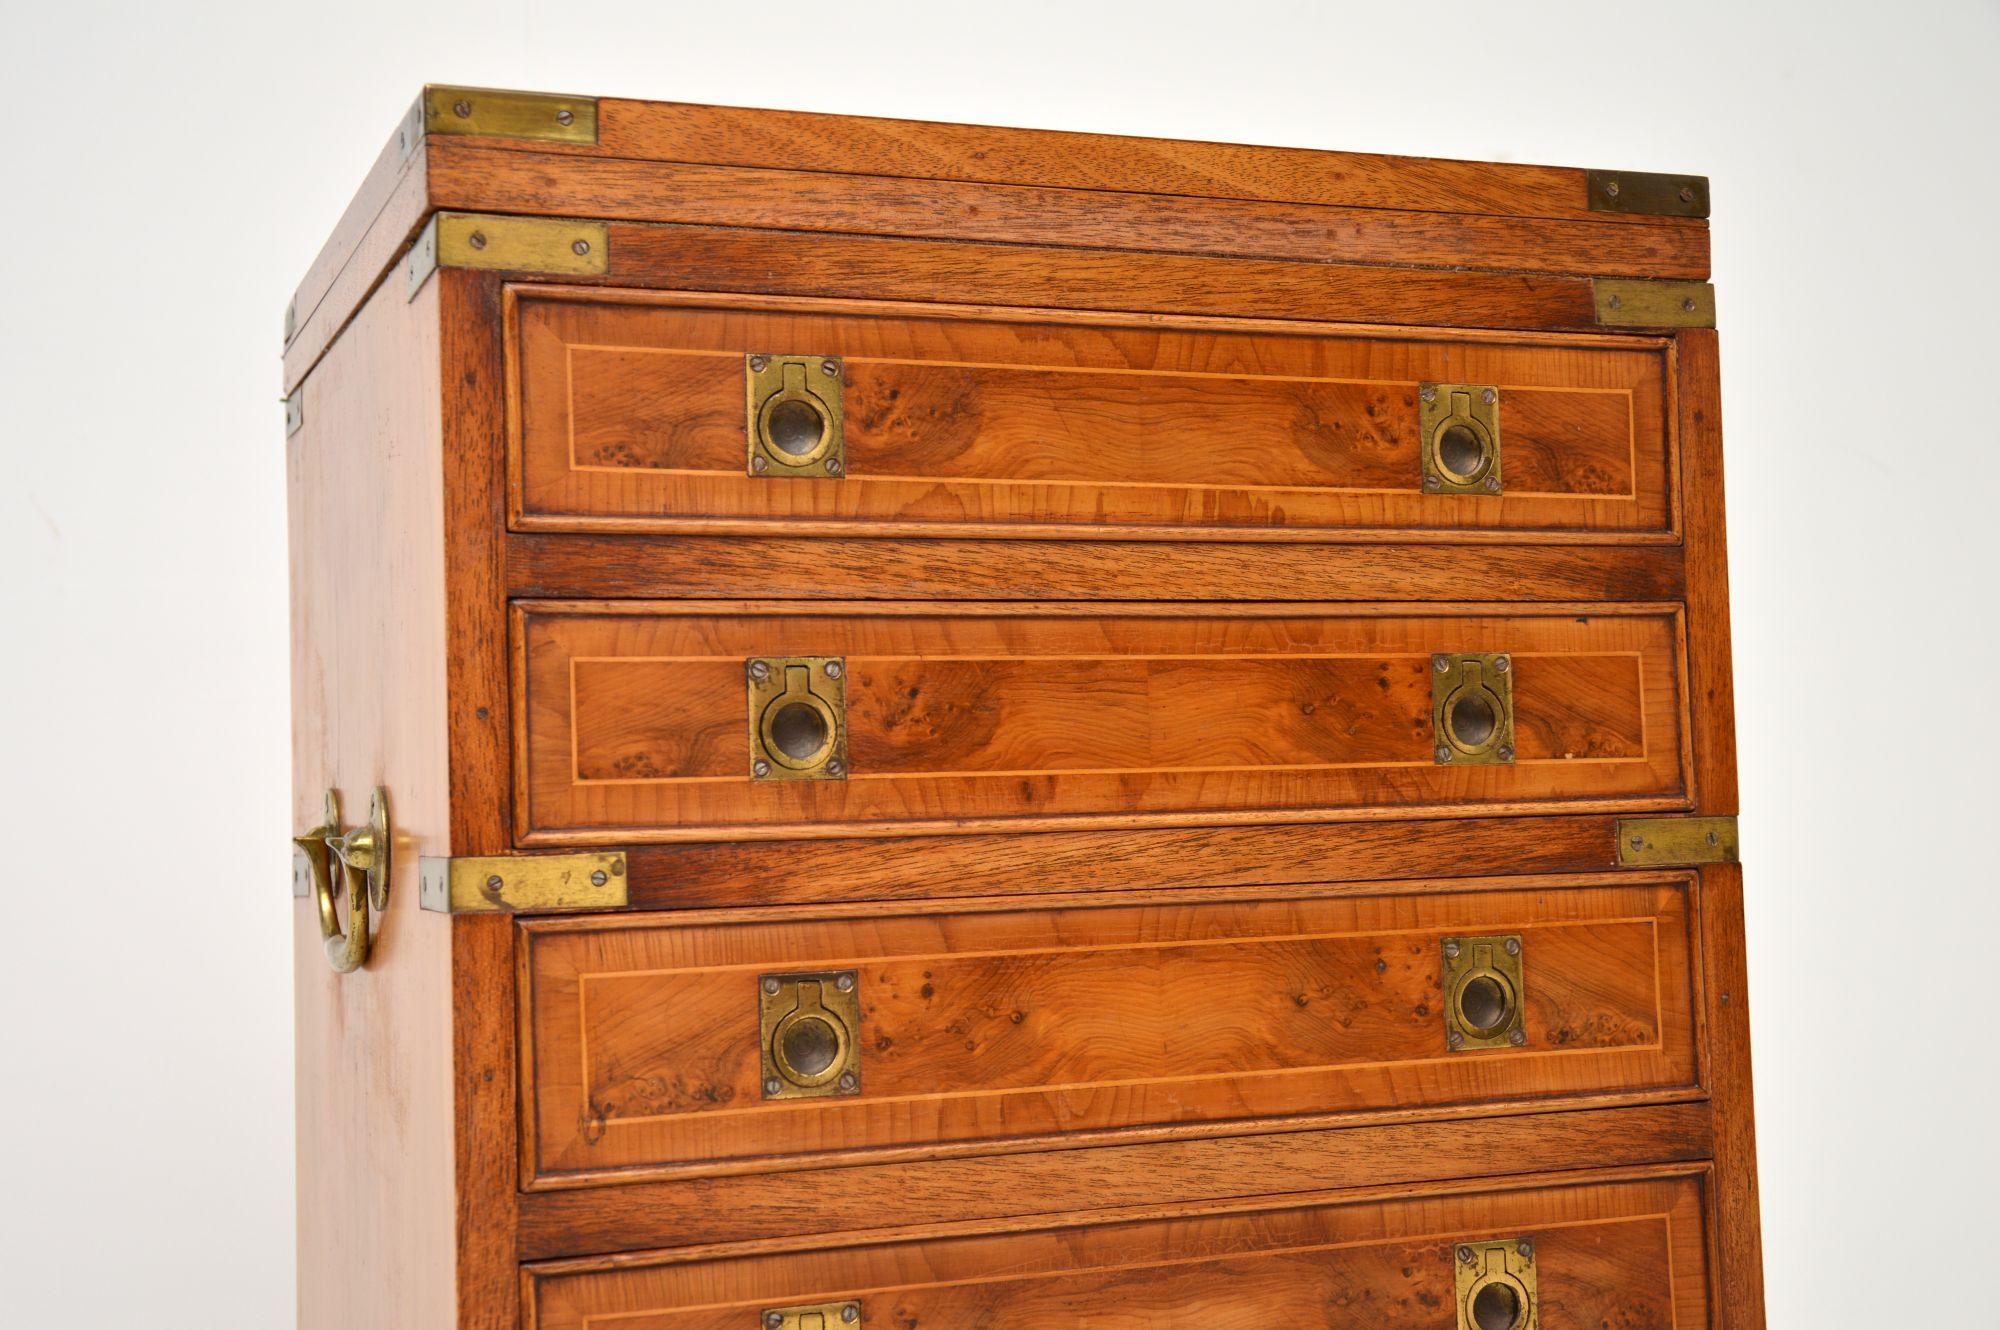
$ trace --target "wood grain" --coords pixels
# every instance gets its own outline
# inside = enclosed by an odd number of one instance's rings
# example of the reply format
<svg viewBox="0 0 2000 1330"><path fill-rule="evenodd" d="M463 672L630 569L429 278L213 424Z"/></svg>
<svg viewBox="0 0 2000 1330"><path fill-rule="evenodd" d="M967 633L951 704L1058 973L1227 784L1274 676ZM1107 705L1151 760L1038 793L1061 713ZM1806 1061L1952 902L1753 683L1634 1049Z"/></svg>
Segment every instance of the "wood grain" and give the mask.
<svg viewBox="0 0 2000 1330"><path fill-rule="evenodd" d="M518 709L524 725L518 831L522 843L985 829L981 823L1054 829L1071 820L1411 816L1425 810L1483 806L1497 812L1560 811L1563 803L1671 808L1685 799L1675 618L1656 612L1423 615L1403 608L1116 607L1075 610L981 604L816 606L581 602L520 605ZM750 773L742 663L752 655L844 656L849 780L756 782ZM1514 652L1516 763L1438 765L1432 754L1430 655L1458 651Z"/></svg>
<svg viewBox="0 0 2000 1330"><path fill-rule="evenodd" d="M349 826L365 819L373 789L387 787L396 842L390 898L366 969L340 976L327 965L313 901L293 901L298 1133L298 1299L301 1330L373 1326L389 1330L436 1330L455 1316L451 934L448 920L416 909L417 859L448 851L448 761L442 697L446 633L435 295L411 302L399 290L368 303L306 387L304 423L287 443L292 595L293 831L319 824L324 791L339 789Z"/></svg>
<svg viewBox="0 0 2000 1330"><path fill-rule="evenodd" d="M1535 1247L1541 1325L1550 1330L1613 1325L1649 1330L1707 1325L1703 1198L1698 1175L1659 1173L1620 1180L1588 1175L1541 1186L1302 1198L1255 1210L806 1251L690 1254L654 1263L623 1262L602 1268L530 1267L537 1330L575 1330L614 1314L622 1330L721 1330L751 1324L764 1308L858 1298L864 1325L988 1324L1053 1329L1084 1324L1312 1325L1360 1313L1369 1325L1425 1330L1452 1323L1454 1249L1460 1239L1527 1238Z"/></svg>
<svg viewBox="0 0 2000 1330"><path fill-rule="evenodd" d="M523 1025L535 1042L523 1079L537 1106L524 1167L543 1176L616 1168L622 1177L734 1159L790 1167L799 1155L992 1142L1062 1133L1592 1094L1693 1092L1696 1080L1690 953L1693 908L1684 881L1572 883L1555 878L1475 893L1207 898L1161 894L1029 910L960 903L947 912L769 910L735 916L641 916L525 923ZM755 988L758 973L857 970L861 1091L856 1097L763 1100ZM1440 949L1445 937L1513 933L1523 942L1526 1046L1455 1054L1446 1045Z"/></svg>
<svg viewBox="0 0 2000 1330"><path fill-rule="evenodd" d="M524 529L675 529L729 522L786 529L798 522L866 532L1056 528L1310 531L1359 527L1390 538L1436 530L1672 535L1663 351L1592 346L1585 338L1550 345L1331 335L1317 337L1000 318L837 317L817 310L590 302L528 293L515 296L516 524ZM840 480L770 479L745 472L745 354L778 349L841 357L846 471ZM1426 495L1422 489L1417 387L1432 380L1499 385L1505 496Z"/></svg>
<svg viewBox="0 0 2000 1330"><path fill-rule="evenodd" d="M433 203L439 208L778 229L1327 261L1704 280L1708 277L1708 235L1705 227L1608 225L1599 214L1560 220L1431 211L1179 196L1157 192L1001 184L857 173L816 161L793 169L589 157L573 152L528 152L471 139L438 139L429 144Z"/></svg>

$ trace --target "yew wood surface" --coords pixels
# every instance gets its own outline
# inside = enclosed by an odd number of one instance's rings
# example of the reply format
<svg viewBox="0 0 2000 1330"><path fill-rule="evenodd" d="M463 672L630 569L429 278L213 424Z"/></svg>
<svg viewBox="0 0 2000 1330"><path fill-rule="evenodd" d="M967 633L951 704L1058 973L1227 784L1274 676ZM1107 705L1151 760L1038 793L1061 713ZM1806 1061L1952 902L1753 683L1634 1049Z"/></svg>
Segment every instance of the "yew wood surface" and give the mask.
<svg viewBox="0 0 2000 1330"><path fill-rule="evenodd" d="M387 786L395 841L390 901L366 969L340 976L327 963L312 898L293 901L298 1151L298 1302L300 1330L437 1330L456 1315L454 1264L453 976L450 921L416 910L417 857L448 851L448 750L442 714L446 644L437 300L395 293L367 305L306 388L304 424L287 442L292 594L293 832L320 824L324 791L338 789L347 827L365 821L374 788Z"/></svg>
<svg viewBox="0 0 2000 1330"><path fill-rule="evenodd" d="M580 602L521 605L517 629L521 841L644 840L905 830L979 830L984 822L1050 828L1093 817L1118 826L1148 820L1414 815L1419 810L1479 806L1495 812L1560 811L1565 803L1653 809L1683 804L1686 796L1676 620L1670 612L1435 612L1410 607L1194 606L828 605ZM755 655L844 656L849 780L757 781L750 775L744 660ZM1432 753L1431 653L1512 652L1517 762L1503 765L1437 764Z"/></svg>
<svg viewBox="0 0 2000 1330"><path fill-rule="evenodd" d="M1161 181L1130 191L941 180L824 170L816 163L796 169L591 157L572 151L528 152L469 138L433 140L428 161L433 205L446 209L830 232L1059 245L1074 247L1701 280L1708 276L1708 233L1702 226L1605 224L1603 213L1561 220L1433 211L1180 196L1159 192Z"/></svg>
<svg viewBox="0 0 2000 1330"><path fill-rule="evenodd" d="M711 1161L984 1141L1132 1126L1397 1109L1568 1094L1654 1093L1696 1089L1691 906L1684 881L1547 881L1479 892L1225 898L1152 895L1137 905L1112 897L1035 910L960 902L923 912L773 910L729 916L632 916L526 923L523 942L524 1101L535 1105L523 1167L531 1174L674 1168ZM862 1090L859 1096L767 1101L761 1097L756 981L761 972L857 970ZM1523 939L1526 1046L1455 1054L1446 1047L1440 948L1444 938L1503 933Z"/></svg>
<svg viewBox="0 0 2000 1330"><path fill-rule="evenodd" d="M1435 529L1671 534L1670 465L1665 407L1670 368L1661 343L1604 347L1583 339L1510 345L1485 339L1316 336L1002 317L925 318L889 313L593 301L526 290L514 312L519 437L514 441L517 526L542 529L824 524L835 529L1184 528L1199 532L1365 528L1389 537ZM756 350L841 356L846 471L839 480L756 477L745 470L745 357ZM1421 487L1417 389L1426 380L1498 385L1505 496L1426 495Z"/></svg>
<svg viewBox="0 0 2000 1330"><path fill-rule="evenodd" d="M1657 1171L1628 1176L1585 1175L1494 1190L1412 1188L1408 1193L1303 1196L1218 1212L1010 1233L781 1251L682 1253L656 1263L623 1261L595 1269L562 1264L528 1268L536 1330L574 1330L613 1322L623 1330L736 1330L772 1307L859 1299L864 1326L989 1325L1055 1330L1088 1324L1262 1326L1326 1324L1329 1314L1378 1326L1430 1330L1454 1324L1456 1243L1468 1239L1526 1239L1534 1244L1542 1330L1667 1330L1708 1324L1704 1199L1699 1174Z"/></svg>

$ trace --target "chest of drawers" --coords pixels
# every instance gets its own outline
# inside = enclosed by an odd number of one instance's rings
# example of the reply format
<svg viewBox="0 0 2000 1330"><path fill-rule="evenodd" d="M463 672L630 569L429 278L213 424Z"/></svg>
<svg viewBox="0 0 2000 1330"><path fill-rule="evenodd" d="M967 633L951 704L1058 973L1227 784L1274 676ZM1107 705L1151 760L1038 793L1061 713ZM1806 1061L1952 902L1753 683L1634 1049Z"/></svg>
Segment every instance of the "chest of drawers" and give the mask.
<svg viewBox="0 0 2000 1330"><path fill-rule="evenodd" d="M401 124L287 311L285 368L293 562L301 1326L659 1330L1279 1324L1489 1330L1762 1326L1706 181L430 87Z"/></svg>

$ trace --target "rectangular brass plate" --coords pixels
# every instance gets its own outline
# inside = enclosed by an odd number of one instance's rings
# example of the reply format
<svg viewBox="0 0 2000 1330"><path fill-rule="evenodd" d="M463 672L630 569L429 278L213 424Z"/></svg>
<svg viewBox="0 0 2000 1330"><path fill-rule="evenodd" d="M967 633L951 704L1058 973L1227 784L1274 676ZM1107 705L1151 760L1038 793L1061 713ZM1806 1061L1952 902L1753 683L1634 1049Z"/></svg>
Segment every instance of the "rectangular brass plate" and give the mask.
<svg viewBox="0 0 2000 1330"><path fill-rule="evenodd" d="M1502 486L1498 387L1492 385L1421 383L1418 390L1423 490L1427 493L1500 494Z"/></svg>
<svg viewBox="0 0 2000 1330"><path fill-rule="evenodd" d="M592 144L598 141L597 101L593 98L490 89L433 85L425 88L422 101L424 133L440 135L469 135L543 141Z"/></svg>
<svg viewBox="0 0 2000 1330"><path fill-rule="evenodd" d="M1715 291L1708 283L1599 278L1592 281L1597 321L1604 326L1672 328L1716 326Z"/></svg>
<svg viewBox="0 0 2000 1330"><path fill-rule="evenodd" d="M1587 197L1589 210L1628 214L1703 218L1710 215L1710 192L1708 178L1700 176L1593 170L1587 173Z"/></svg>
<svg viewBox="0 0 2000 1330"><path fill-rule="evenodd" d="M768 1309L760 1314L759 1325L762 1330L845 1330L863 1324L860 1301L848 1301L782 1308Z"/></svg>
<svg viewBox="0 0 2000 1330"><path fill-rule="evenodd" d="M860 1093L860 1043L861 1023L858 973L847 971L759 975L758 983L762 1090L765 1099L790 1099L854 1095Z"/></svg>
<svg viewBox="0 0 2000 1330"><path fill-rule="evenodd" d="M1439 654L1432 656L1433 697L1432 702L1434 758L1438 764L1506 764L1514 762L1514 722L1512 698L1513 663L1505 653Z"/></svg>
<svg viewBox="0 0 2000 1330"><path fill-rule="evenodd" d="M417 240L406 261L409 294L415 295L435 268L473 268L558 276L603 275L608 269L608 226L605 222L455 213L436 213Z"/></svg>
<svg viewBox="0 0 2000 1330"><path fill-rule="evenodd" d="M840 477L846 473L842 384L845 366L835 357L751 354L746 357L747 471L753 477Z"/></svg>
<svg viewBox="0 0 2000 1330"><path fill-rule="evenodd" d="M1737 818L1730 816L1712 817L1672 817L1620 819L1617 832L1618 862L1623 866L1678 866L1740 862Z"/></svg>
<svg viewBox="0 0 2000 1330"><path fill-rule="evenodd" d="M481 912L546 912L622 908L630 902L626 855L621 852L588 852L571 854L470 857L424 857L420 859L419 904L426 911L454 914Z"/></svg>
<svg viewBox="0 0 2000 1330"><path fill-rule="evenodd" d="M1480 1330L1491 1324L1506 1324L1510 1330L1539 1330L1539 1294L1533 1243L1523 1238L1497 1241L1487 1240L1457 1244L1452 1252L1456 1276L1457 1327L1461 1330ZM1496 1284L1507 1286L1486 1319L1474 1314L1475 1303L1488 1286ZM1512 1307L1512 1321L1498 1320L1498 1315Z"/></svg>
<svg viewBox="0 0 2000 1330"><path fill-rule="evenodd" d="M845 720L845 661L838 657L756 657L746 661L750 763L750 776L755 780L818 780L847 778L847 734Z"/></svg>
<svg viewBox="0 0 2000 1330"><path fill-rule="evenodd" d="M1447 938L1441 943L1443 999L1447 1047L1455 1052L1523 1046L1527 1041L1524 1020L1525 989L1522 939L1517 934Z"/></svg>

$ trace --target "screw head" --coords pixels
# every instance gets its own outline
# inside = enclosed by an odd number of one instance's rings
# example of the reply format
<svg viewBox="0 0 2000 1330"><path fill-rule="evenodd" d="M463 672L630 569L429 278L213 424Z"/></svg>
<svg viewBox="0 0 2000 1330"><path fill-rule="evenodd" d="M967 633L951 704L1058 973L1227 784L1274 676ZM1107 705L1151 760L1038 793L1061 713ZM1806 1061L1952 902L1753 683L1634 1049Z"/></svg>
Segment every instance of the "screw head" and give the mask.
<svg viewBox="0 0 2000 1330"><path fill-rule="evenodd" d="M472 111L471 103L463 98L454 102L453 111L458 118L469 118Z"/></svg>
<svg viewBox="0 0 2000 1330"><path fill-rule="evenodd" d="M1452 751L1449 746L1441 744L1436 747L1435 753L1437 762L1441 764L1450 763L1453 759Z"/></svg>
<svg viewBox="0 0 2000 1330"><path fill-rule="evenodd" d="M1510 1031L1508 1037L1510 1043L1516 1046L1526 1045L1527 1037L1523 1030L1517 1028Z"/></svg>
<svg viewBox="0 0 2000 1330"><path fill-rule="evenodd" d="M1437 395L1437 389L1435 385L1425 384L1420 387L1419 392L1420 399L1427 403L1436 401Z"/></svg>
<svg viewBox="0 0 2000 1330"><path fill-rule="evenodd" d="M837 660L831 660L825 663L824 671L828 678L837 679L842 677L844 670L841 662Z"/></svg>
<svg viewBox="0 0 2000 1330"><path fill-rule="evenodd" d="M840 1089L846 1092L852 1092L858 1089L858 1077L852 1072L842 1073L838 1083Z"/></svg>
<svg viewBox="0 0 2000 1330"><path fill-rule="evenodd" d="M780 981L774 977L767 977L761 981L761 987L765 993L775 995L781 987Z"/></svg>
<svg viewBox="0 0 2000 1330"><path fill-rule="evenodd" d="M555 117L556 121L563 126L568 126L574 123L574 113L566 108L557 111Z"/></svg>
<svg viewBox="0 0 2000 1330"><path fill-rule="evenodd" d="M1609 308L1614 309L1619 309L1622 305L1622 297L1616 294L1612 294L1609 298L1607 302Z"/></svg>
<svg viewBox="0 0 2000 1330"><path fill-rule="evenodd" d="M1693 312L1696 307L1696 301L1691 297L1687 297L1683 299L1681 307L1684 312Z"/></svg>
<svg viewBox="0 0 2000 1330"><path fill-rule="evenodd" d="M1474 1253L1472 1248L1468 1245L1462 1245L1457 1248L1457 1257L1461 1262L1469 1264L1473 1262L1474 1258Z"/></svg>
<svg viewBox="0 0 2000 1330"><path fill-rule="evenodd" d="M1707 843L1711 846L1719 844L1719 834L1713 831L1709 831L1706 836Z"/></svg>
<svg viewBox="0 0 2000 1330"><path fill-rule="evenodd" d="M751 355L748 361L749 368L754 371L762 371L769 365L768 357L761 355Z"/></svg>
<svg viewBox="0 0 2000 1330"><path fill-rule="evenodd" d="M1510 746L1503 745L1497 751L1496 755L1499 761L1503 763L1510 763L1514 761L1515 755L1514 749Z"/></svg>
<svg viewBox="0 0 2000 1330"><path fill-rule="evenodd" d="M821 361L821 371L829 377L838 378L841 372L841 368L838 362L830 359Z"/></svg>
<svg viewBox="0 0 2000 1330"><path fill-rule="evenodd" d="M1442 488L1442 481L1438 476L1428 475L1423 478L1422 486L1425 491L1432 492L1439 492Z"/></svg>
<svg viewBox="0 0 2000 1330"><path fill-rule="evenodd" d="M845 772L844 763L838 758L830 758L825 765L825 769L830 776L840 776Z"/></svg>
<svg viewBox="0 0 2000 1330"><path fill-rule="evenodd" d="M838 458L828 458L824 465L825 472L832 477L841 474L843 468L842 464Z"/></svg>
<svg viewBox="0 0 2000 1330"><path fill-rule="evenodd" d="M764 778L769 776L771 768L767 760L759 759L753 763L753 773L756 778Z"/></svg>
<svg viewBox="0 0 2000 1330"><path fill-rule="evenodd" d="M1618 182L1614 180L1606 182L1605 191L1607 196L1613 198L1619 197L1620 187Z"/></svg>
<svg viewBox="0 0 2000 1330"><path fill-rule="evenodd" d="M1450 656L1444 653L1433 653L1431 660L1433 669L1440 674L1448 673L1451 667Z"/></svg>
<svg viewBox="0 0 2000 1330"><path fill-rule="evenodd" d="M579 256L587 255L590 251L591 247L589 241L582 239L577 239L571 246L573 253Z"/></svg>
<svg viewBox="0 0 2000 1330"><path fill-rule="evenodd" d="M473 249L482 249L486 247L487 239L482 232L475 231L470 236L468 242Z"/></svg>
<svg viewBox="0 0 2000 1330"><path fill-rule="evenodd" d="M757 455L752 457L751 464L752 470L757 473L764 473L768 468L769 464L766 458L761 455Z"/></svg>
<svg viewBox="0 0 2000 1330"><path fill-rule="evenodd" d="M1511 956L1518 956L1521 951L1521 944L1518 938L1508 937L1504 944L1504 950Z"/></svg>
<svg viewBox="0 0 2000 1330"><path fill-rule="evenodd" d="M497 892L505 885L502 876L496 874L488 877L485 885L491 891Z"/></svg>
<svg viewBox="0 0 2000 1330"><path fill-rule="evenodd" d="M1492 665L1497 673L1506 673L1511 668L1511 659L1506 655L1502 654L1495 657Z"/></svg>
<svg viewBox="0 0 2000 1330"><path fill-rule="evenodd" d="M594 886L603 887L608 881L608 874L602 869L594 871L591 875L591 881Z"/></svg>
<svg viewBox="0 0 2000 1330"><path fill-rule="evenodd" d="M1681 203L1694 203L1694 185L1681 185Z"/></svg>
<svg viewBox="0 0 2000 1330"><path fill-rule="evenodd" d="M1483 488L1490 493L1498 493L1501 489L1502 482L1497 475L1488 475L1483 482Z"/></svg>
<svg viewBox="0 0 2000 1330"><path fill-rule="evenodd" d="M1455 939L1446 939L1442 944L1442 953L1448 959L1456 958L1460 953L1460 943Z"/></svg>
<svg viewBox="0 0 2000 1330"><path fill-rule="evenodd" d="M850 974L840 974L836 980L836 988L842 992L851 992L855 986L855 977Z"/></svg>
<svg viewBox="0 0 2000 1330"><path fill-rule="evenodd" d="M1496 389L1492 387L1485 387L1481 393L1481 399L1484 404L1489 405L1496 404L1498 395Z"/></svg>
<svg viewBox="0 0 2000 1330"><path fill-rule="evenodd" d="M749 676L754 680L763 681L769 677L770 669L769 663L761 659L752 661L748 667Z"/></svg>
<svg viewBox="0 0 2000 1330"><path fill-rule="evenodd" d="M1517 1253L1524 1258L1532 1258L1534 1254L1533 1244L1529 1241L1523 1240L1517 1246Z"/></svg>
<svg viewBox="0 0 2000 1330"><path fill-rule="evenodd" d="M780 1093L782 1089L782 1084L776 1077L765 1079L763 1087L766 1096L774 1096Z"/></svg>
<svg viewBox="0 0 2000 1330"><path fill-rule="evenodd" d="M1630 838L1630 846L1635 851L1644 849L1645 844L1643 836L1635 835Z"/></svg>
<svg viewBox="0 0 2000 1330"><path fill-rule="evenodd" d="M1455 1031L1448 1033L1446 1042L1449 1049L1453 1050L1457 1050L1461 1048L1463 1044L1463 1036Z"/></svg>
<svg viewBox="0 0 2000 1330"><path fill-rule="evenodd" d="M859 1319L860 1311L858 1304L850 1303L843 1306L840 1313L841 1318L844 1322L853 1323Z"/></svg>
<svg viewBox="0 0 2000 1330"><path fill-rule="evenodd" d="M783 1324L783 1314L774 1310L765 1315L765 1324L775 1330Z"/></svg>

